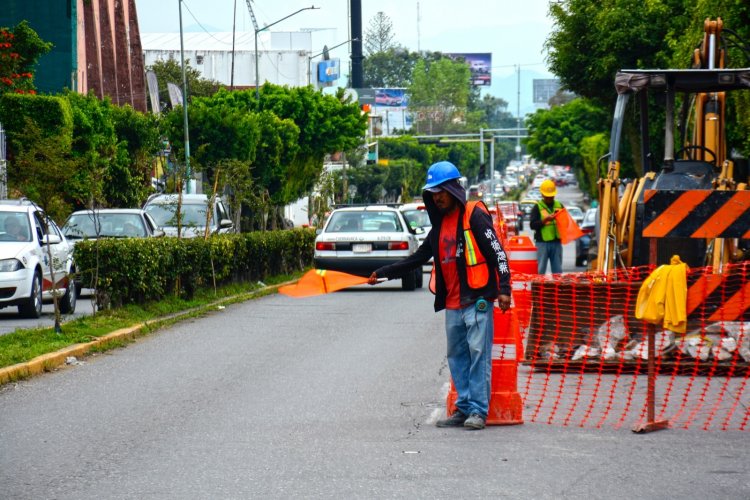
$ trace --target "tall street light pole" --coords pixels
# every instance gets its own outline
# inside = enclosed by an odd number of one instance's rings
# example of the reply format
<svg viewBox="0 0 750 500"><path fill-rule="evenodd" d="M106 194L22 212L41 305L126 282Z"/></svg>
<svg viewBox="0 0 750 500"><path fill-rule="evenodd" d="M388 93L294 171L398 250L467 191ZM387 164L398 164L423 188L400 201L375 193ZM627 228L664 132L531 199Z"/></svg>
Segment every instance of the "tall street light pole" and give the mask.
<svg viewBox="0 0 750 500"><path fill-rule="evenodd" d="M190 182L191 173L189 160L190 156L188 121L187 98L187 92L186 75L184 51L183 34L182 13L181 8L182 0L178 0L180 33L180 48L182 79L182 96L184 132L185 161L187 184L185 193L190 194L191 189Z"/></svg>
<svg viewBox="0 0 750 500"><path fill-rule="evenodd" d="M343 45L353 41L359 41L355 37L354 39L350 39L336 45L319 53L312 55L308 57L308 78L307 84L310 85L311 83L311 75L312 71L311 68L311 63L312 59L332 50L337 48Z"/></svg>
<svg viewBox="0 0 750 500"><path fill-rule="evenodd" d="M259 68L258 45L258 34L263 31L305 10L316 10L320 8L313 6L300 9L280 19L261 28L254 28L255 58L255 78L256 96L256 100L259 101Z"/></svg>

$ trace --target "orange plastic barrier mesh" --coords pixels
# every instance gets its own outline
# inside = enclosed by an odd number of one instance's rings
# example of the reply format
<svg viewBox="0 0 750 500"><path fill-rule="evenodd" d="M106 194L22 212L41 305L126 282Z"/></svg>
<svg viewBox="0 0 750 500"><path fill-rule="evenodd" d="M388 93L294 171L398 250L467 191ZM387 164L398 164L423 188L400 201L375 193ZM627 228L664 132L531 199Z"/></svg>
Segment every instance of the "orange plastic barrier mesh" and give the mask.
<svg viewBox="0 0 750 500"><path fill-rule="evenodd" d="M530 307L530 311L517 311L522 315L530 313L530 322L522 331L525 356L518 373L518 389L523 399L525 421L567 426L631 428L647 420L647 335L649 324L635 318L636 301L641 284L653 269L644 267L622 270L606 279L590 274L564 274L553 278L514 274L513 281L521 284L531 297L529 302L517 301L516 307ZM687 331L683 334L673 333L659 325L655 327L655 417L676 428L712 430L750 430L750 262L727 266L722 274L713 274L711 268L690 269L687 278Z"/></svg>

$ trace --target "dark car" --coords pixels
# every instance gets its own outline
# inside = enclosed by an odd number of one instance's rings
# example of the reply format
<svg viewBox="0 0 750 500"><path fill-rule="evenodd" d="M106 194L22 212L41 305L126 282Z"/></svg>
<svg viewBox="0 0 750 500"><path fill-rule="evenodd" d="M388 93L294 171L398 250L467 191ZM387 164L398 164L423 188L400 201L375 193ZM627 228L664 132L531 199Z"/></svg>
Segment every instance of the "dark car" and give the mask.
<svg viewBox="0 0 750 500"><path fill-rule="evenodd" d="M576 240L576 257L575 266L582 267L592 262L596 255L590 257L590 253L592 240L596 240L598 233L598 208L591 208L586 211L580 227L584 235ZM596 241L594 241L594 247L596 247Z"/></svg>

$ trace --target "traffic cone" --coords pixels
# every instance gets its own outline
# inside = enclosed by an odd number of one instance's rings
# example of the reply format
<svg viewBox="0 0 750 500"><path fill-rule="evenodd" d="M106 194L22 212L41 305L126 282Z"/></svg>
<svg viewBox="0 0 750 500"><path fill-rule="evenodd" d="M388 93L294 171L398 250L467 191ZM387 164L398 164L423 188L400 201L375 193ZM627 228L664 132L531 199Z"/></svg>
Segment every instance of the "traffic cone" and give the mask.
<svg viewBox="0 0 750 500"><path fill-rule="evenodd" d="M504 312L495 306L493 321L494 332L492 354L491 392L486 425L514 425L523 423L521 396L517 390L517 370L518 362L523 358L523 347L521 341L519 323L514 310ZM451 378L449 390L446 399L446 413L449 417L457 410L455 403L457 399L457 393Z"/></svg>
<svg viewBox="0 0 750 500"><path fill-rule="evenodd" d="M518 319L514 310L504 311L498 308L494 308L494 333L492 355L491 393L486 424L491 425L514 425L523 423L522 406L522 401L517 388L517 376L518 362L523 358L523 347L521 341Z"/></svg>

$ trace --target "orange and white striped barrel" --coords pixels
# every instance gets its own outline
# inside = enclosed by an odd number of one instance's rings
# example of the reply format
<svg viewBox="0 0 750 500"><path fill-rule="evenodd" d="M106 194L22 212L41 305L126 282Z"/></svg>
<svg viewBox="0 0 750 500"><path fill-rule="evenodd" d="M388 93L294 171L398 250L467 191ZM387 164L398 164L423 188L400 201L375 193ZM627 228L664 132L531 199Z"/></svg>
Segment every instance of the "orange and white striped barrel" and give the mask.
<svg viewBox="0 0 750 500"><path fill-rule="evenodd" d="M530 276L537 274L537 250L532 240L527 236L512 236L508 240L505 250L508 256L509 266L511 271L513 307L516 311L520 326L525 329L529 326L531 311L531 303Z"/></svg>

